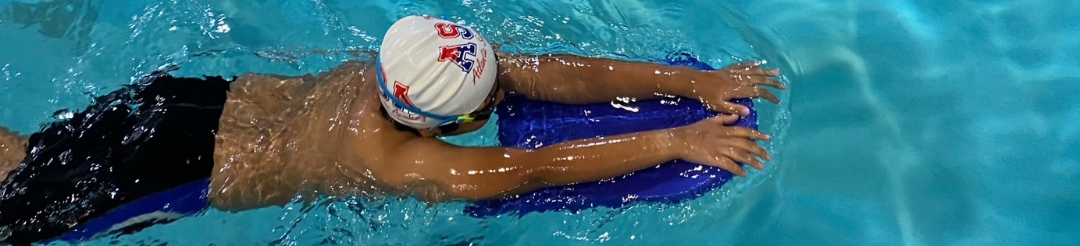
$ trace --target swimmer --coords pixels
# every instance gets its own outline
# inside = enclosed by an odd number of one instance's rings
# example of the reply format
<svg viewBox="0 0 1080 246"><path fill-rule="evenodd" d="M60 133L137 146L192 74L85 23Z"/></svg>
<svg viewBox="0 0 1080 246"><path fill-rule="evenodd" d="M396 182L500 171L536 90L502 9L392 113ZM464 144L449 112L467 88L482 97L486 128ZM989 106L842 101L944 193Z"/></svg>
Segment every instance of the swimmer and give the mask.
<svg viewBox="0 0 1080 246"><path fill-rule="evenodd" d="M558 54L511 54L497 52L489 41L473 29L449 21L411 15L393 23L371 61L350 61L319 74L294 77L247 73L228 81L220 77L176 78L163 71L150 74L141 81L100 98L88 108L27 137L0 129L0 173L7 173L0 189L0 239L18 244L50 239L123 203L182 184L210 177L209 203L217 209L235 211L286 204L295 197L386 195L412 196L427 202L497 198L550 187L611 178L679 158L722 168L741 176L746 174L737 162L761 169L770 156L755 140L768 140L770 136L751 129L729 125L750 109L727 101L733 98L762 98L777 104L779 100L767 87L783 89L784 85L773 79L779 72L748 61L712 71L648 63ZM459 147L434 138L475 131L487 122L499 101L511 96L569 104L609 102L617 97L654 98L662 94L698 99L722 115L685 126L604 137L574 140L533 150L510 147Z"/></svg>

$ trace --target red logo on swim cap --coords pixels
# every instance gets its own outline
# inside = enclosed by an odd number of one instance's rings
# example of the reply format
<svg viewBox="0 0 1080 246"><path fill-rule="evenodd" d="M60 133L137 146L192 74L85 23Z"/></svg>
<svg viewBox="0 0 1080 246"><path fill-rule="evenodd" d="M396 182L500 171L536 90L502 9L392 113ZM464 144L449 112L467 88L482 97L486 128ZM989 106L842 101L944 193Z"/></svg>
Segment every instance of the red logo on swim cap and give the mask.
<svg viewBox="0 0 1080 246"><path fill-rule="evenodd" d="M453 38L460 37L466 39L472 39L474 35L472 31L467 28L451 23L440 22L435 24L435 27L437 31L439 36L443 38Z"/></svg>
<svg viewBox="0 0 1080 246"><path fill-rule="evenodd" d="M394 97L410 106L411 106L415 107L407 95L409 87L397 81L395 81L393 92Z"/></svg>
<svg viewBox="0 0 1080 246"><path fill-rule="evenodd" d="M441 46L438 58L438 62L452 62L459 66L462 70L464 72L468 73L472 68L474 63L474 59L469 59L468 56L476 56L477 45L471 42L459 45L449 45Z"/></svg>

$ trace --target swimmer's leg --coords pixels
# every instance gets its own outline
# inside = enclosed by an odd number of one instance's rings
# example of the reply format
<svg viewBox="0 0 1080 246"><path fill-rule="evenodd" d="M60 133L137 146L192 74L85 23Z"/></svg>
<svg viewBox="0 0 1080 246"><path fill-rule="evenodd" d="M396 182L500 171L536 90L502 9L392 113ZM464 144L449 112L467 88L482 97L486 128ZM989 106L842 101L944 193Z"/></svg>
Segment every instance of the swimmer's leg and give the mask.
<svg viewBox="0 0 1080 246"><path fill-rule="evenodd" d="M27 144L27 136L19 136L18 132L11 131L4 127L0 127L0 180L6 179L8 173L16 168L25 156Z"/></svg>

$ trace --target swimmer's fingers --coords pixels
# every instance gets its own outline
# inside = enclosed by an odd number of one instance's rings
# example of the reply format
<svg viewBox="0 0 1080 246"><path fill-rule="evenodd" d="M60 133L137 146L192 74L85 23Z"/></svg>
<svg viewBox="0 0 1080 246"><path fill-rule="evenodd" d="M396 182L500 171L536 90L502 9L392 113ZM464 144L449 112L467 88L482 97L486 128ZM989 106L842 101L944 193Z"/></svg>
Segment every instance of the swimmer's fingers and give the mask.
<svg viewBox="0 0 1080 246"><path fill-rule="evenodd" d="M722 136L726 137L733 137L749 139L754 140L769 140L770 136L759 131L750 128L744 127L733 126L724 128Z"/></svg>
<svg viewBox="0 0 1080 246"><path fill-rule="evenodd" d="M780 101L778 97L770 91L768 89L760 87L755 87L755 91L757 92L758 96L767 100L773 103L774 104L779 104Z"/></svg>
<svg viewBox="0 0 1080 246"><path fill-rule="evenodd" d="M758 65L751 65L753 66L746 67L742 69L737 70L737 74L745 76L768 76L770 77L779 75L779 69L767 69L763 68Z"/></svg>
<svg viewBox="0 0 1080 246"><path fill-rule="evenodd" d="M731 124L735 122L739 119L739 115L729 114L721 114L708 119L712 121L721 125L727 125Z"/></svg>
<svg viewBox="0 0 1080 246"><path fill-rule="evenodd" d="M710 103L710 109L717 112L736 115L744 116L749 115L750 111L747 107L740 104L729 102L724 101L719 105L715 105Z"/></svg>
<svg viewBox="0 0 1080 246"><path fill-rule="evenodd" d="M708 162L710 163L702 163L712 166L724 169L736 175L745 177L746 173L744 169L737 165L735 161L725 156L717 156Z"/></svg>
<svg viewBox="0 0 1080 246"><path fill-rule="evenodd" d="M735 98L746 97L760 97L765 99L775 104L779 104L779 98L774 94L767 89L759 86L741 86L737 88L736 87L734 96Z"/></svg>
<svg viewBox="0 0 1080 246"><path fill-rule="evenodd" d="M766 69L758 66L754 66L743 69L735 69L731 70L731 76L735 82L736 81L743 83L749 83L757 85L767 85L780 88L784 88L784 84L772 78L775 77L780 76L780 69Z"/></svg>
<svg viewBox="0 0 1080 246"><path fill-rule="evenodd" d="M760 62L745 62L730 66L728 70L735 79L737 81L748 81L753 84L758 85L767 85L778 88L783 89L784 85L771 77L777 77L780 73L779 69L767 69L760 67Z"/></svg>
<svg viewBox="0 0 1080 246"><path fill-rule="evenodd" d="M721 150L726 152L725 155L731 159L737 162L743 163L751 166L760 170L764 167L762 162L753 156L751 153L741 149L732 147L730 147L726 150Z"/></svg>
<svg viewBox="0 0 1080 246"><path fill-rule="evenodd" d="M760 145L756 143L752 140L744 138L733 138L730 140L730 144L735 147L753 154L766 160L771 160L771 157L765 149Z"/></svg>
<svg viewBox="0 0 1080 246"><path fill-rule="evenodd" d="M713 111L721 113L732 114L743 116L746 116L750 114L750 109L740 104L726 101L723 101L719 104L711 102L708 103L708 108ZM751 89L745 89L750 92L737 93L734 98L759 97L763 98L775 104L779 104L779 98L774 94L766 89L758 87L747 87Z"/></svg>
<svg viewBox="0 0 1080 246"><path fill-rule="evenodd" d="M760 61L751 60L749 61L745 61L725 67L725 70L748 70L761 65ZM739 72L737 71L731 71L734 72Z"/></svg>
<svg viewBox="0 0 1080 246"><path fill-rule="evenodd" d="M779 75L779 69L765 69L760 66L764 63L761 61L745 61L725 67L724 70L726 70L732 74L747 76L769 76L771 77Z"/></svg>
<svg viewBox="0 0 1080 246"><path fill-rule="evenodd" d="M761 85L768 86L780 89L786 89L786 86L782 83L770 77L764 76L755 76L750 79L751 84L756 85Z"/></svg>

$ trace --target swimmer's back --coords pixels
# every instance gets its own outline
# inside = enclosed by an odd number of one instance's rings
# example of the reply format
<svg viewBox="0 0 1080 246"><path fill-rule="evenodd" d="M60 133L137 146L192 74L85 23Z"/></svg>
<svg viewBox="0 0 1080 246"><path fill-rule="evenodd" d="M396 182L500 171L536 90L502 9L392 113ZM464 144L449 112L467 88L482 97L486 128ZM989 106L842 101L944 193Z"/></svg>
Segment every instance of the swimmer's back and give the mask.
<svg viewBox="0 0 1080 246"><path fill-rule="evenodd" d="M331 190L335 187L364 189L372 187L369 177L362 175L364 169L357 156L370 153L353 148L352 141L377 141L373 139L364 139L360 120L373 104L377 104L377 90L370 81L365 82L365 69L370 65L362 62L348 62L315 76L285 77L257 74L245 74L232 83L220 122L214 158L216 171L212 174L210 201L216 208L237 211L261 206L285 204L299 192L310 194L315 192L337 194L355 192L344 190Z"/></svg>

